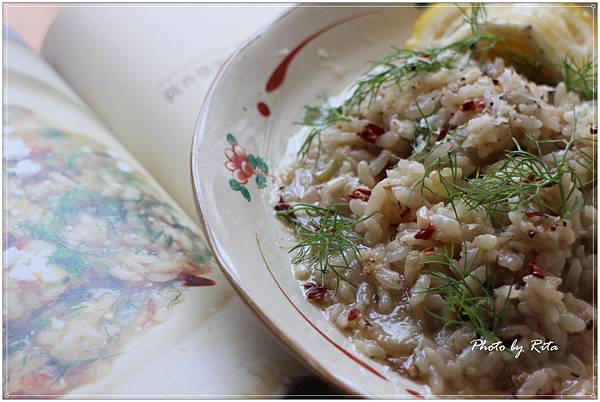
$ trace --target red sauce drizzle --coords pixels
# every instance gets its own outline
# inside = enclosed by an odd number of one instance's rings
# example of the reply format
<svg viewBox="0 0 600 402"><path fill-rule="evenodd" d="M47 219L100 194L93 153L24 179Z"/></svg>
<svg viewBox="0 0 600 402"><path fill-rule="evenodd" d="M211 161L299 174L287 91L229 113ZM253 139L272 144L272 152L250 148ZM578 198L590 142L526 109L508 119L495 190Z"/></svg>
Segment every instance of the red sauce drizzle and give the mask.
<svg viewBox="0 0 600 402"><path fill-rule="evenodd" d="M260 114L265 117L269 117L271 113L270 109L267 104L263 102L259 102L257 105L257 108Z"/></svg>
<svg viewBox="0 0 600 402"><path fill-rule="evenodd" d="M273 92L281 86L285 79L289 65L302 49L313 40L320 35L337 26L349 21L363 16L368 14L361 14L350 16L342 20L334 22L324 27L306 38L291 51L280 63L273 72L268 80L265 88L267 92ZM372 13L381 11L373 11Z"/></svg>

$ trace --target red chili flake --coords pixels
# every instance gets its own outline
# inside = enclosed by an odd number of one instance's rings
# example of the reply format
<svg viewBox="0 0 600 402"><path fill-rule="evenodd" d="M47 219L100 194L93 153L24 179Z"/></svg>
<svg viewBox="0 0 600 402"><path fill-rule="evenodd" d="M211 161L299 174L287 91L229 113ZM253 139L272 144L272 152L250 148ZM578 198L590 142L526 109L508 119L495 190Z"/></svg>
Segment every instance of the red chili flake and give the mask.
<svg viewBox="0 0 600 402"><path fill-rule="evenodd" d="M432 245L432 247L429 247L423 250L424 254L429 255L433 255L435 253L435 249Z"/></svg>
<svg viewBox="0 0 600 402"><path fill-rule="evenodd" d="M280 195L278 202L274 207L275 211L287 211L290 207L290 205L284 201L283 197L284 196Z"/></svg>
<svg viewBox="0 0 600 402"><path fill-rule="evenodd" d="M352 199L359 199L365 202L369 200L371 194L371 190L367 188L359 188L355 190L350 194L348 194L348 197Z"/></svg>
<svg viewBox="0 0 600 402"><path fill-rule="evenodd" d="M56 377L49 373L45 372L35 372L28 376L22 377L19 382L21 385L26 386L33 388L39 388L37 387L48 386L46 385Z"/></svg>
<svg viewBox="0 0 600 402"><path fill-rule="evenodd" d="M50 147L33 147L30 152L30 157L35 158L42 157L52 152L52 148Z"/></svg>
<svg viewBox="0 0 600 402"><path fill-rule="evenodd" d="M459 110L464 112L469 111L477 111L481 110L485 107L485 103L483 100L473 99L468 99L463 101L459 107Z"/></svg>
<svg viewBox="0 0 600 402"><path fill-rule="evenodd" d="M542 212L529 212L525 214L525 215L530 218L535 217L539 217L544 216L544 213Z"/></svg>
<svg viewBox="0 0 600 402"><path fill-rule="evenodd" d="M536 262L529 262L528 266L529 270L529 273L535 277L542 279L546 278L545 277L545 274L537 264Z"/></svg>
<svg viewBox="0 0 600 402"><path fill-rule="evenodd" d="M353 308L349 311L348 316L348 321L352 321L359 317L360 312L358 308Z"/></svg>
<svg viewBox="0 0 600 402"><path fill-rule="evenodd" d="M444 127L440 129L437 136L439 141L445 138L449 130L448 127Z"/></svg>
<svg viewBox="0 0 600 402"><path fill-rule="evenodd" d="M529 174L524 180L523 178L523 183L528 183L532 182L535 178L533 174Z"/></svg>
<svg viewBox="0 0 600 402"><path fill-rule="evenodd" d="M180 276L183 280L183 286L189 287L206 286L212 286L216 284L217 283L213 280L207 278L194 276L194 275L184 273Z"/></svg>
<svg viewBox="0 0 600 402"><path fill-rule="evenodd" d="M303 285L306 290L305 295L309 300L316 302L322 302L325 297L329 291L328 289L313 282L307 282Z"/></svg>
<svg viewBox="0 0 600 402"><path fill-rule="evenodd" d="M595 135L597 134L597 124L590 124L590 134Z"/></svg>
<svg viewBox="0 0 600 402"><path fill-rule="evenodd" d="M411 218L411 211L410 207L406 207L402 213L401 213L400 217L402 221L406 221Z"/></svg>
<svg viewBox="0 0 600 402"><path fill-rule="evenodd" d="M426 53L420 53L420 55L419 56L423 58L430 58L430 55Z"/></svg>
<svg viewBox="0 0 600 402"><path fill-rule="evenodd" d="M151 298L147 302L147 309L146 307L148 317L153 317L157 310L157 305L155 300Z"/></svg>
<svg viewBox="0 0 600 402"><path fill-rule="evenodd" d="M22 250L29 242L29 240L27 239L17 239L14 244L17 249Z"/></svg>
<svg viewBox="0 0 600 402"><path fill-rule="evenodd" d="M357 133L358 136L364 140L371 143L375 143L378 137L385 133L385 129L372 123L368 123L362 131Z"/></svg>
<svg viewBox="0 0 600 402"><path fill-rule="evenodd" d="M429 224L427 228L422 229L415 234L414 238L417 239L423 240L427 240L431 238L435 230L435 226L433 224Z"/></svg>

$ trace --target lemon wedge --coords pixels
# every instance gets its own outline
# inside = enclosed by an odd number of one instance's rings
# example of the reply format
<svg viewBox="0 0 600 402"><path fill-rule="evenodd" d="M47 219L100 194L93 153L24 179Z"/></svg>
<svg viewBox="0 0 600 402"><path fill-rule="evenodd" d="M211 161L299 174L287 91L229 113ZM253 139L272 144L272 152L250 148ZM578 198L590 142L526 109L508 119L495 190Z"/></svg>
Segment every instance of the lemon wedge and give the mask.
<svg viewBox="0 0 600 402"><path fill-rule="evenodd" d="M567 54L575 65L580 66L593 58L596 34L593 18L594 9L570 4L520 4L488 4L483 8L445 4L433 4L424 11L416 23L412 37L407 41L406 46L415 50L444 46L469 37L475 31L482 34L499 35L504 39L495 46L494 52L516 65L522 73L549 81L556 81L562 78L562 65Z"/></svg>

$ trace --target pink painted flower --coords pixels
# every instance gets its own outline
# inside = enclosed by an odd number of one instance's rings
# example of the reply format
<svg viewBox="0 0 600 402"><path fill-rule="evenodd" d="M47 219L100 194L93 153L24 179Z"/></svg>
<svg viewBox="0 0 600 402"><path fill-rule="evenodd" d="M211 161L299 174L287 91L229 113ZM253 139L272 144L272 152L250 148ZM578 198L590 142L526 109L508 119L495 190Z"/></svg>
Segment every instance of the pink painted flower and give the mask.
<svg viewBox="0 0 600 402"><path fill-rule="evenodd" d="M236 144L235 144L231 146L231 148L225 150L225 155L228 160L225 163L225 167L232 172L236 180L243 184L247 183L248 179L254 174L253 170L248 159L248 155L242 147Z"/></svg>

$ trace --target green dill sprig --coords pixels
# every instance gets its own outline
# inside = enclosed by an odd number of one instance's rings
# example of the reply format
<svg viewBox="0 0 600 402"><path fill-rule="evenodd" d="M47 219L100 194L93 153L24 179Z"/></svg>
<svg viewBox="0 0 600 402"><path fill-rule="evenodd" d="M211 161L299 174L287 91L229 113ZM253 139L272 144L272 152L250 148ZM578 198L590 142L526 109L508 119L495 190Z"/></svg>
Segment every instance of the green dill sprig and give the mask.
<svg viewBox="0 0 600 402"><path fill-rule="evenodd" d="M51 228L47 226L38 224L29 221L25 221L18 224L17 228L21 230L26 237L36 240L42 240L52 244L56 247L48 257L49 262L63 267L70 273L74 275L80 275L93 263L100 264L95 254L88 251L83 250L81 246L76 246L70 243L67 239Z"/></svg>
<svg viewBox="0 0 600 402"><path fill-rule="evenodd" d="M486 22L487 18L487 14L484 3L474 3L468 7L468 9L455 5L459 10L463 16L463 22L468 25L469 25L472 33L475 34L480 33L482 24Z"/></svg>
<svg viewBox="0 0 600 402"><path fill-rule="evenodd" d="M426 116L421 109L419 103L415 102L418 111L421 117L418 119L414 134L414 138L411 142L411 147L412 149L411 154L408 159L417 161L422 159L426 154L425 150L430 145L430 141L434 134L432 126L429 122L428 118L436 112L433 112Z"/></svg>
<svg viewBox="0 0 600 402"><path fill-rule="evenodd" d="M586 181L581 183L582 189L583 191L595 185L597 180L596 160L594 156L586 152L582 149L578 149L578 155L582 157L583 162L574 157L574 162L589 172L591 178ZM596 138L586 138L581 141L587 141L592 143L594 148L592 149L596 149L596 145L597 141Z"/></svg>
<svg viewBox="0 0 600 402"><path fill-rule="evenodd" d="M500 41L504 39L500 36L496 35L477 34L442 47L436 47L425 50L417 50L393 48L391 53L379 60L371 62L371 68L364 76L357 81L353 94L343 103L347 110L355 109L366 101L371 103L382 88L390 84L394 84L398 86L404 81L426 72L436 72L444 68L451 68L460 57L467 53L469 57L479 57L485 59L488 52Z"/></svg>
<svg viewBox="0 0 600 402"><path fill-rule="evenodd" d="M324 206L309 204L296 204L283 211L278 211L276 215L288 221L293 226L296 236L301 240L289 251L295 254L291 262L295 264L303 264L315 271L320 272L322 280L331 270L336 276L336 283L344 281L354 285L343 276L342 271L352 269L352 264L360 258L360 246L365 240L356 234L354 229L357 224L369 218L354 219L342 215L339 208L348 204L331 204ZM340 260L344 263L335 262Z"/></svg>
<svg viewBox="0 0 600 402"><path fill-rule="evenodd" d="M463 266L459 266L459 262L455 260L454 246L444 247L442 251L426 262L427 267L433 265L439 267L440 271L430 271L424 272L440 285L423 290L423 293L437 294L441 296L445 308L451 316L443 316L426 309L427 313L444 323L444 327L451 326L463 327L471 330L488 341L495 342L499 340L495 332L501 320L510 296L510 289L501 309L497 308L494 295L496 283L495 273L485 265L485 277L483 281L473 274L476 268L474 264L477 254L469 261L465 256ZM466 255L466 244L462 243L465 255Z"/></svg>
<svg viewBox="0 0 600 402"><path fill-rule="evenodd" d="M317 155L315 161L317 165L320 157L321 143L321 133L327 128L340 122L346 122L351 120L344 113L344 109L342 106L334 107L330 105L328 101L324 98L325 104L322 106L305 106L305 111L303 120L297 124L312 128L297 153L301 160L305 161L308 157L309 152L315 139L317 140Z"/></svg>
<svg viewBox="0 0 600 402"><path fill-rule="evenodd" d="M582 96L584 100L591 100L596 99L597 93L597 59L591 56L587 57L579 66L571 56L567 54L563 57L562 64L563 79L568 90L577 93Z"/></svg>
<svg viewBox="0 0 600 402"><path fill-rule="evenodd" d="M558 140L565 144L560 157L553 153L551 163L543 156L540 147L543 142L534 140L536 151L530 152L523 148L519 142L513 139L516 149L507 152L505 160L497 166L468 180L467 185L460 187L455 186L456 192L466 205L472 209L482 208L493 222L497 213L506 213L522 208L529 209L529 212L540 212L565 218L580 209L584 204L584 200L572 197L576 190L582 188L584 183L574 169L568 164L567 157L575 140L574 133L569 140ZM559 196L559 205L547 201L543 195L545 189L556 186ZM563 179L568 173L571 177L572 184L565 184Z"/></svg>
<svg viewBox="0 0 600 402"><path fill-rule="evenodd" d="M423 112L418 102L416 102L416 106L420 114L420 118L416 122L416 126L414 134L414 138L411 142L411 153L407 159L422 162L426 160L432 153L434 151L446 141L447 135L450 133L449 130L443 140L436 140L435 131L428 119L430 117L435 114L435 111L426 116ZM432 140L434 140L432 146Z"/></svg>
<svg viewBox="0 0 600 402"><path fill-rule="evenodd" d="M458 185L460 180L458 172L458 168L456 150L451 148L445 155L437 157L436 159L428 163L424 163L424 174L411 185L410 191L411 195L415 191L420 191L421 199L424 200L424 193L426 190L432 193L436 192L426 184L427 179L431 179L433 173L437 172L441 184L444 188L446 192L446 197L453 207L454 207L453 201L456 196L456 188ZM442 174L444 168L448 168L451 178L447 180ZM438 147L437 143L434 147Z"/></svg>
<svg viewBox="0 0 600 402"><path fill-rule="evenodd" d="M348 109L356 108L365 101L372 102L381 88L390 83L398 85L404 80L424 72L432 72L439 71L442 67L450 68L454 60L449 57L438 57L444 48L437 48L424 51L416 51L408 49L393 48L393 50L390 54L379 60L372 62L370 72L359 79L355 85L355 88L350 98L345 101L345 104Z"/></svg>

